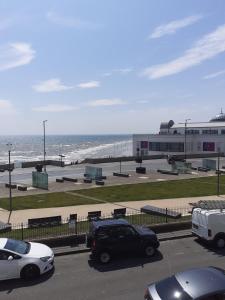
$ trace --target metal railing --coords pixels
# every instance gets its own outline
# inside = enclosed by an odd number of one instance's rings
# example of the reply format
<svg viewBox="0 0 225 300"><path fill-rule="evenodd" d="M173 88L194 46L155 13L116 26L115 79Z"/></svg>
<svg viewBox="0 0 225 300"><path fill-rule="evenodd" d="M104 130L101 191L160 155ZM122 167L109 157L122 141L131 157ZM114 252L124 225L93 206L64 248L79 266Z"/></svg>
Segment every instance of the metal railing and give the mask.
<svg viewBox="0 0 225 300"><path fill-rule="evenodd" d="M11 230L4 230L4 227L0 227L0 238L3 237L18 239L23 240L38 240L51 238L64 237L75 235L84 234L89 231L89 226L90 222L87 217L78 217L77 220L66 219L62 219L61 224L57 223L55 225L51 223L43 223L36 226L31 226L27 223L23 223L11 224ZM171 209L179 213L183 216L177 220L166 215L162 216L148 214L135 211L131 213L127 213L123 218L127 219L129 223L136 225L142 225L149 226L159 224L170 223L175 222L179 222L191 219L190 207L186 207L182 208ZM113 219L113 215L102 215L99 219Z"/></svg>

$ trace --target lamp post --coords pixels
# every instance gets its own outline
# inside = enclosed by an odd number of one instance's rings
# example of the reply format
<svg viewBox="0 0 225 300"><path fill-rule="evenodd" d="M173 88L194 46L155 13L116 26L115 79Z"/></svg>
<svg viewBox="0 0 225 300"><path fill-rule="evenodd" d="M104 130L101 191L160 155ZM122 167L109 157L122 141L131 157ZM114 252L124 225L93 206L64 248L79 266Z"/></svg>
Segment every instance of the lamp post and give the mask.
<svg viewBox="0 0 225 300"><path fill-rule="evenodd" d="M11 215L12 209L12 196L11 181L11 155L12 145L11 143L7 143L8 153L8 163L9 179L9 209Z"/></svg>
<svg viewBox="0 0 225 300"><path fill-rule="evenodd" d="M45 124L47 121L48 120L44 120L43 123L44 137L44 171L46 172L45 155L46 157L45 143Z"/></svg>
<svg viewBox="0 0 225 300"><path fill-rule="evenodd" d="M184 158L186 162L186 151L187 153L186 148L186 134L187 122L192 119L185 119L185 123L184 138Z"/></svg>
<svg viewBox="0 0 225 300"><path fill-rule="evenodd" d="M221 195L220 194L220 148L218 148L218 152L217 163L217 196Z"/></svg>

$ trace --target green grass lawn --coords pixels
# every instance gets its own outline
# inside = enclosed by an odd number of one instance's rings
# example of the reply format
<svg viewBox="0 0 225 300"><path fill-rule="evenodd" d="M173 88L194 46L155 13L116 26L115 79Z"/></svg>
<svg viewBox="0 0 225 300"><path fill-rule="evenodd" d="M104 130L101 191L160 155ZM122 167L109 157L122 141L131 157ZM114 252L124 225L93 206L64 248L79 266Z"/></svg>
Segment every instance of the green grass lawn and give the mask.
<svg viewBox="0 0 225 300"><path fill-rule="evenodd" d="M94 197L107 202L129 201L148 200L157 199L176 198L213 195L217 194L217 177L203 177L194 179L176 180L161 182L142 183L138 184L131 184L96 188L73 191L80 195L74 195L66 192L50 193L35 195L13 197L13 210L40 208L56 207L78 205L99 203L99 201L92 199L88 199L82 196L87 196ZM9 208L9 198L0 198L0 207L7 209ZM220 194L225 194L225 176L220 176Z"/></svg>

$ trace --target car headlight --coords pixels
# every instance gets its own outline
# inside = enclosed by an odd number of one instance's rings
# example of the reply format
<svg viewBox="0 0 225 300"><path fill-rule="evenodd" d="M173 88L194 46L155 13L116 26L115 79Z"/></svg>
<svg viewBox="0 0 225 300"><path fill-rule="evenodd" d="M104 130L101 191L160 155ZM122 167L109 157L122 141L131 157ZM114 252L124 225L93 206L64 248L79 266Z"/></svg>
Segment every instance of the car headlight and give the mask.
<svg viewBox="0 0 225 300"><path fill-rule="evenodd" d="M44 262L47 262L51 257L52 256L47 256L45 257L41 257L40 260Z"/></svg>

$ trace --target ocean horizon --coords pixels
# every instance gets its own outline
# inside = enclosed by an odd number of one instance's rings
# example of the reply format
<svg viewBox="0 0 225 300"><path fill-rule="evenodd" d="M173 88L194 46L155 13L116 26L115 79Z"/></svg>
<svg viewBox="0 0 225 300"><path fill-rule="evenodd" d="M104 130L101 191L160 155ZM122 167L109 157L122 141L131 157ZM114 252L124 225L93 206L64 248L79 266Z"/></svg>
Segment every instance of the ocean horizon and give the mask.
<svg viewBox="0 0 225 300"><path fill-rule="evenodd" d="M119 135L115 134L105 135L106 134L92 135L59 135L53 134L55 135L46 135L45 139L46 159L60 160L60 155L65 155L64 161L69 162L76 161L80 161L86 158L101 158L105 157L132 156L132 135L124 134ZM44 140L43 135L2 135L0 138L0 163L8 163L8 152L7 143L12 143L11 156L11 162L22 161L27 161L42 160L44 151Z"/></svg>

